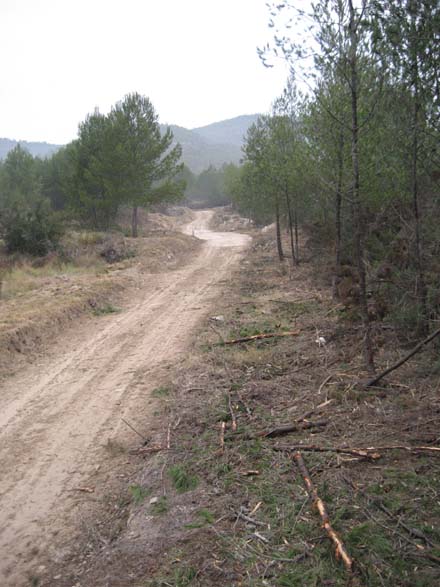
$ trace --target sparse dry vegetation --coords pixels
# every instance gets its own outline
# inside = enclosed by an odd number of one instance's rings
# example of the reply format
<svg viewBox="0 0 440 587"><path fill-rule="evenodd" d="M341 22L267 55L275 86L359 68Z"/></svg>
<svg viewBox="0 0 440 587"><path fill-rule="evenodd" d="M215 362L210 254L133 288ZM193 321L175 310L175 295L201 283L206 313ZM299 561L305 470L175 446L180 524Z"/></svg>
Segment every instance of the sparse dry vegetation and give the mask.
<svg viewBox="0 0 440 587"><path fill-rule="evenodd" d="M161 447L158 453L145 451L135 483L147 483L152 495L160 495L158 503L138 507L105 557L110 585L123 585L124 577L131 576L127 584L154 587L185 585L205 587L221 585L248 587L342 585L430 587L440 580L439 484L440 462L436 453L378 449L372 459L349 453L350 448L406 446L438 446L438 375L435 349L430 349L395 373L382 387L366 390L361 383L365 375L357 321L331 298L331 286L319 277L307 258L292 278L273 263L274 237L271 232L254 238L254 245L226 286L227 294L198 332L196 348L163 387L168 393L154 393L161 410L155 414L158 425L147 446ZM352 577L334 554L334 550L309 499L292 456L301 446L322 448L347 447L347 453L302 451L303 458L335 529L355 563ZM374 330L380 364L388 364L401 352L396 332L380 322ZM216 344L237 333L284 329L300 329L299 337L258 340L241 345L223 346ZM87 585L101 585L104 552L98 548L87 566ZM293 430L279 438L263 434L293 423ZM222 448L222 423L226 423ZM136 528L136 540L129 538Z"/></svg>
<svg viewBox="0 0 440 587"><path fill-rule="evenodd" d="M149 229L143 238L133 239L125 237L120 233L105 233L86 230L70 230L65 233L58 251L36 259L24 255L4 256L0 258L1 273L0 320L0 340L3 351L0 361L0 368L7 373L11 372L11 357L19 357L36 351L68 322L77 319L85 313L104 315L109 313L108 308L120 308L123 303L122 296L126 289L137 289L148 274L175 269L187 260L200 244L197 240L175 231L183 221L189 219L192 212L184 211L179 217L154 213L151 219L140 217Z"/></svg>

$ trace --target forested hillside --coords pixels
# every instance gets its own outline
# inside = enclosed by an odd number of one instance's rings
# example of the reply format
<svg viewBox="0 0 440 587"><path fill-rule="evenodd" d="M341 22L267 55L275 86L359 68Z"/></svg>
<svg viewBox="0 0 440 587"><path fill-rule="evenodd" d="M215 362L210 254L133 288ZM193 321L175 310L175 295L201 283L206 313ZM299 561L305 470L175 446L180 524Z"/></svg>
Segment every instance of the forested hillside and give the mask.
<svg viewBox="0 0 440 587"><path fill-rule="evenodd" d="M218 168L225 164L231 163L238 164L242 155L241 149L245 135L250 125L257 119L257 115L245 115L193 129L188 129L174 124L170 125L175 141L182 146L182 162L194 173L199 173L211 166ZM3 138L0 141L0 160L5 159L8 153L19 144L33 156L43 158L50 157L63 146L40 142L19 141ZM166 133L167 125L161 125L161 131Z"/></svg>
<svg viewBox="0 0 440 587"><path fill-rule="evenodd" d="M235 137L231 137L231 140L223 142L212 140L194 131L174 125L170 126L176 141L182 146L182 159L184 163L192 172L197 174L211 166L220 167L225 164L230 163L238 164L242 155L241 148L247 128L245 129L239 141L234 141Z"/></svg>
<svg viewBox="0 0 440 587"><path fill-rule="evenodd" d="M4 138L0 138L0 160L5 159L8 153L19 144L33 156L42 158L49 157L62 147L61 146L44 142L36 142L20 141Z"/></svg>

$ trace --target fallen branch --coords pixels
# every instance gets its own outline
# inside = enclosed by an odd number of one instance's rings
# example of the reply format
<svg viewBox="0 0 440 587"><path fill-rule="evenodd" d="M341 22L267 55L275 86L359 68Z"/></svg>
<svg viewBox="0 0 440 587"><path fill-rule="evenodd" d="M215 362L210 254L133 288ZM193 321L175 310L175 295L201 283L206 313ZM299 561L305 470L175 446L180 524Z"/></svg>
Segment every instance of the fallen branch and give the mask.
<svg viewBox="0 0 440 587"><path fill-rule="evenodd" d="M408 538L404 535L393 528L391 528L384 524L372 515L370 511L366 509L364 511L367 516L374 522L378 525L396 535L401 539L410 545L416 548L416 553L412 553L416 556L426 558L436 563L436 564L440 564L440 558L428 551L424 547L412 540Z"/></svg>
<svg viewBox="0 0 440 587"><path fill-rule="evenodd" d="M134 432L141 438L143 439L145 443L149 443L149 439L142 434L137 430L127 421L123 418L121 418L122 422L123 422Z"/></svg>
<svg viewBox="0 0 440 587"><path fill-rule="evenodd" d="M338 447L324 447L313 445L291 445L287 446L279 445L273 447L273 450L289 452L301 450L301 451L316 452L331 452L351 455L353 456L375 460L381 458L380 450L381 451L403 450L414 454L423 453L429 456L429 453L440 456L440 447L426 446L411 446L397 445L381 446L360 448Z"/></svg>
<svg viewBox="0 0 440 587"><path fill-rule="evenodd" d="M342 560L347 570L350 574L353 572L353 560L348 553L343 542L331 525L329 517L324 503L319 496L300 452L296 452L293 457L301 474L307 491L314 505L317 509L321 517L323 523L323 527L331 541L334 543L335 547L336 558Z"/></svg>
<svg viewBox="0 0 440 587"><path fill-rule="evenodd" d="M272 438L285 435L293 432L305 430L317 427L323 427L327 425L329 421L321 420L323 421L309 422L301 422L290 425L281 426L273 429L269 431L265 431L257 433L257 437Z"/></svg>
<svg viewBox="0 0 440 587"><path fill-rule="evenodd" d="M428 546L435 547L434 543L420 530L416 528L413 528L404 523L400 517L401 516L397 517L380 501L375 504L383 511L392 519L396 519L398 525L405 529L409 535L419 539L423 540Z"/></svg>
<svg viewBox="0 0 440 587"><path fill-rule="evenodd" d="M280 337L295 336L300 334L299 330L295 331L291 331L275 333L266 333L230 340L221 342L216 344L216 346L229 345L237 344L257 340L271 338L276 337Z"/></svg>
<svg viewBox="0 0 440 587"><path fill-rule="evenodd" d="M371 452L366 449L340 448L341 447L324 447L312 445L293 445L289 446L277 445L272 448L277 451L286 452L291 452L300 450L307 452L331 452L353 456L359 458L374 460L381 458L381 455L375 452Z"/></svg>
<svg viewBox="0 0 440 587"><path fill-rule="evenodd" d="M440 328L439 328L421 342L411 351L405 356L393 365L382 372L373 378L368 381L365 385L367 387L373 386L377 383L384 377L401 366L409 360L413 356L417 353L426 345L440 335Z"/></svg>
<svg viewBox="0 0 440 587"><path fill-rule="evenodd" d="M240 433L235 432L226 436L226 441L237 440L244 441L251 440L255 440L259 438L272 438L289 434L290 433L315 428L323 427L327 425L329 421L325 421L307 422L309 421L302 422L298 421L298 422L288 425L278 427L268 431L264 430L253 434Z"/></svg>

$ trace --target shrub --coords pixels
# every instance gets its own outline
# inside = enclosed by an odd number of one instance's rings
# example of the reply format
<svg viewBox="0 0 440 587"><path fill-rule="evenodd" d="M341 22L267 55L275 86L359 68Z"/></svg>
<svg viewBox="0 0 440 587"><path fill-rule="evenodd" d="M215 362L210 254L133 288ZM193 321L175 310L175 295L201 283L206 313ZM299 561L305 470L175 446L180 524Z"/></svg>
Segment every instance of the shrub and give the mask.
<svg viewBox="0 0 440 587"><path fill-rule="evenodd" d="M16 252L23 253L28 253L35 256L43 256L56 248L62 233L61 225L54 214L50 209L46 201L41 200L34 207L21 210L17 208L10 210L3 216L2 223L3 235L7 252L10 253Z"/></svg>

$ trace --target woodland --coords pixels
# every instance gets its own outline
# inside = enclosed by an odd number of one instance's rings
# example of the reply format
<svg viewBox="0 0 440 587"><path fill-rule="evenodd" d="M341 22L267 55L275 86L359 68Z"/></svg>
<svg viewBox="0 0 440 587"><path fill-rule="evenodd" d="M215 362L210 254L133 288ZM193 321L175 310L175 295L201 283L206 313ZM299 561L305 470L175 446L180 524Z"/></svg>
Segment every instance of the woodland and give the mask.
<svg viewBox="0 0 440 587"><path fill-rule="evenodd" d="M440 304L438 253L439 234L438 230L440 162L439 146L440 96L439 75L440 53L440 6L436 0L362 2L326 0L316 3L310 14L298 8L298 3L272 4L269 27L274 31L274 40L259 50L260 58L268 68L280 57L289 63L291 76L282 95L274 101L272 113L262 117L250 128L245 141L243 164L229 185L238 209L260 222L276 222L278 256L281 261L285 256L281 240L282 225L288 225L290 234L290 257L294 267L302 261L298 241L299 226L307 226L314 240L334 253L331 265L334 298L355 301L363 325L364 359L369 372L374 372L374 351L371 332L373 322L387 315L398 327L404 340L417 340L438 324ZM291 38L291 26L299 23L305 38ZM304 96L298 87L314 88Z"/></svg>

